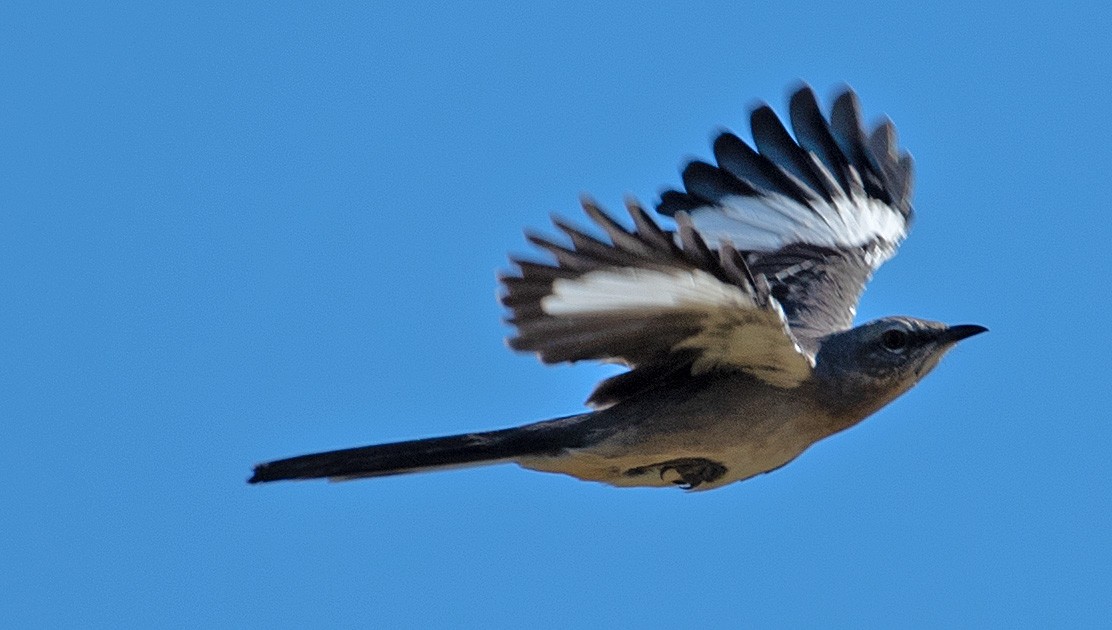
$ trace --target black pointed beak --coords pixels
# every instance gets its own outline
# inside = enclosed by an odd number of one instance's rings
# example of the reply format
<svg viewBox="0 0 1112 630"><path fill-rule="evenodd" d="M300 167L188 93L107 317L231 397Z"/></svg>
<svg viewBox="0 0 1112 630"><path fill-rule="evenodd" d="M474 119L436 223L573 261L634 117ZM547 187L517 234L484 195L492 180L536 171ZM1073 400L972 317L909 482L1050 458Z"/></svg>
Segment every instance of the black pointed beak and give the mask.
<svg viewBox="0 0 1112 630"><path fill-rule="evenodd" d="M939 340L945 343L955 343L965 339L989 331L986 327L978 325L956 325L948 328L940 334Z"/></svg>

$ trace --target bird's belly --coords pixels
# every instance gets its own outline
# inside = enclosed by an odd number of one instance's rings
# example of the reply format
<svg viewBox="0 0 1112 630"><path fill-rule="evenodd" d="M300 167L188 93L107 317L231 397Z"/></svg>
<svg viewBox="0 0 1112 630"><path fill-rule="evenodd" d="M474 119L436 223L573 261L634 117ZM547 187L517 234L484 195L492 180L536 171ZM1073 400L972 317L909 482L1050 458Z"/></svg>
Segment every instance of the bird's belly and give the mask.
<svg viewBox="0 0 1112 630"><path fill-rule="evenodd" d="M741 440L734 443L710 441L703 449L692 445L658 445L664 448L653 448L647 443L628 449L606 448L572 449L557 455L525 457L516 460L521 466L534 470L566 474L582 480L596 481L619 487L680 487L693 490L712 489L776 469L790 462L813 442L794 435L769 435L759 440Z"/></svg>
<svg viewBox="0 0 1112 630"><path fill-rule="evenodd" d="M829 418L817 417L811 385L790 389L773 388L745 375L722 375L689 381L679 388L658 390L575 420L584 441L579 445L551 454L521 457L515 461L529 469L559 473L618 486L714 488L776 469L791 461L813 443L831 432Z"/></svg>

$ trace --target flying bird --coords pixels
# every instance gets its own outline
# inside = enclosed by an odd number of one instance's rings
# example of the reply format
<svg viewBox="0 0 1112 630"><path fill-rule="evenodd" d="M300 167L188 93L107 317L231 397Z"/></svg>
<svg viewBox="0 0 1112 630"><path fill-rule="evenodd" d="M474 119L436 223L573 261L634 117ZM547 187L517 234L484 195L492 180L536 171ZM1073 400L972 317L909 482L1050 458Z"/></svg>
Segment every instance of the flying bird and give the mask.
<svg viewBox="0 0 1112 630"><path fill-rule="evenodd" d="M979 325L949 325L906 316L888 317L853 327L857 302L870 276L896 252L912 220L912 158L898 147L894 126L887 119L866 133L854 91L847 89L834 100L829 119L822 114L813 91L804 85L789 98L790 133L770 106L760 105L751 112L752 145L726 131L713 142L714 163L693 160L682 171L682 189L663 192L655 211L674 220L675 229L660 226L636 201L627 201L629 228L586 199L581 203L599 238L556 217L554 224L566 237L565 243L529 233L527 239L552 259L547 263L513 257L514 271L501 276L502 298L515 332L507 344L550 364L588 360L622 364L629 369L598 384L586 402L592 411L511 428L337 450L258 464L249 483L316 478L343 480L504 462L613 485L712 489L777 469L821 439L855 425L911 388L959 341L987 330Z"/></svg>

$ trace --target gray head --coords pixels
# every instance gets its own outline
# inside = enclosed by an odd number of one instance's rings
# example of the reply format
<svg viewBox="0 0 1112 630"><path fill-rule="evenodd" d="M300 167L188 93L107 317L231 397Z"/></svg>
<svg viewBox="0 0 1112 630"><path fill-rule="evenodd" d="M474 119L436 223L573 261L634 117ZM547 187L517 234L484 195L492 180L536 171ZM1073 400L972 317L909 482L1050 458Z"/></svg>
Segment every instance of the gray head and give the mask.
<svg viewBox="0 0 1112 630"><path fill-rule="evenodd" d="M937 322L901 316L880 319L823 338L816 359L816 376L824 382L824 389L836 396L830 402L835 406L863 417L873 412L908 390L937 365L942 356L959 341L986 331L985 327L977 325L962 325L950 326Z"/></svg>

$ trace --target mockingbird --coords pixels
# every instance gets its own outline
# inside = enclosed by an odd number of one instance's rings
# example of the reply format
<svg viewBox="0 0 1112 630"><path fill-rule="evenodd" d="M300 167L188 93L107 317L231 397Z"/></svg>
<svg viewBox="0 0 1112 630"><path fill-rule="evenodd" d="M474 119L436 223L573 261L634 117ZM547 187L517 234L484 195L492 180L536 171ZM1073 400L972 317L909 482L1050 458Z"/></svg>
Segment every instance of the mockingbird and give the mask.
<svg viewBox="0 0 1112 630"><path fill-rule="evenodd" d="M852 328L857 301L872 273L895 253L911 222L912 159L898 149L893 125L885 120L868 135L862 128L857 97L848 89L835 100L829 120L823 117L811 88L804 86L791 96L789 112L794 139L768 105L759 106L750 114L754 148L730 132L721 133L712 144L716 165L694 160L682 171L683 190L664 192L656 211L675 220L675 232L660 227L635 201L626 202L633 227L626 228L586 198L582 204L587 216L607 237L602 240L555 217L554 225L568 237L567 245L528 233L527 240L554 257L554 263L512 258L517 270L500 278L516 335L508 340L512 349L536 353L545 364L591 360L624 364L629 370L600 382L587 401L592 411L514 428L385 444L299 456L257 465L249 482L315 478L342 480L502 462L619 486L679 486L690 490L715 488L781 467L819 440L856 424L914 386L958 341L987 330L977 325L951 326L910 317L888 317Z"/></svg>

